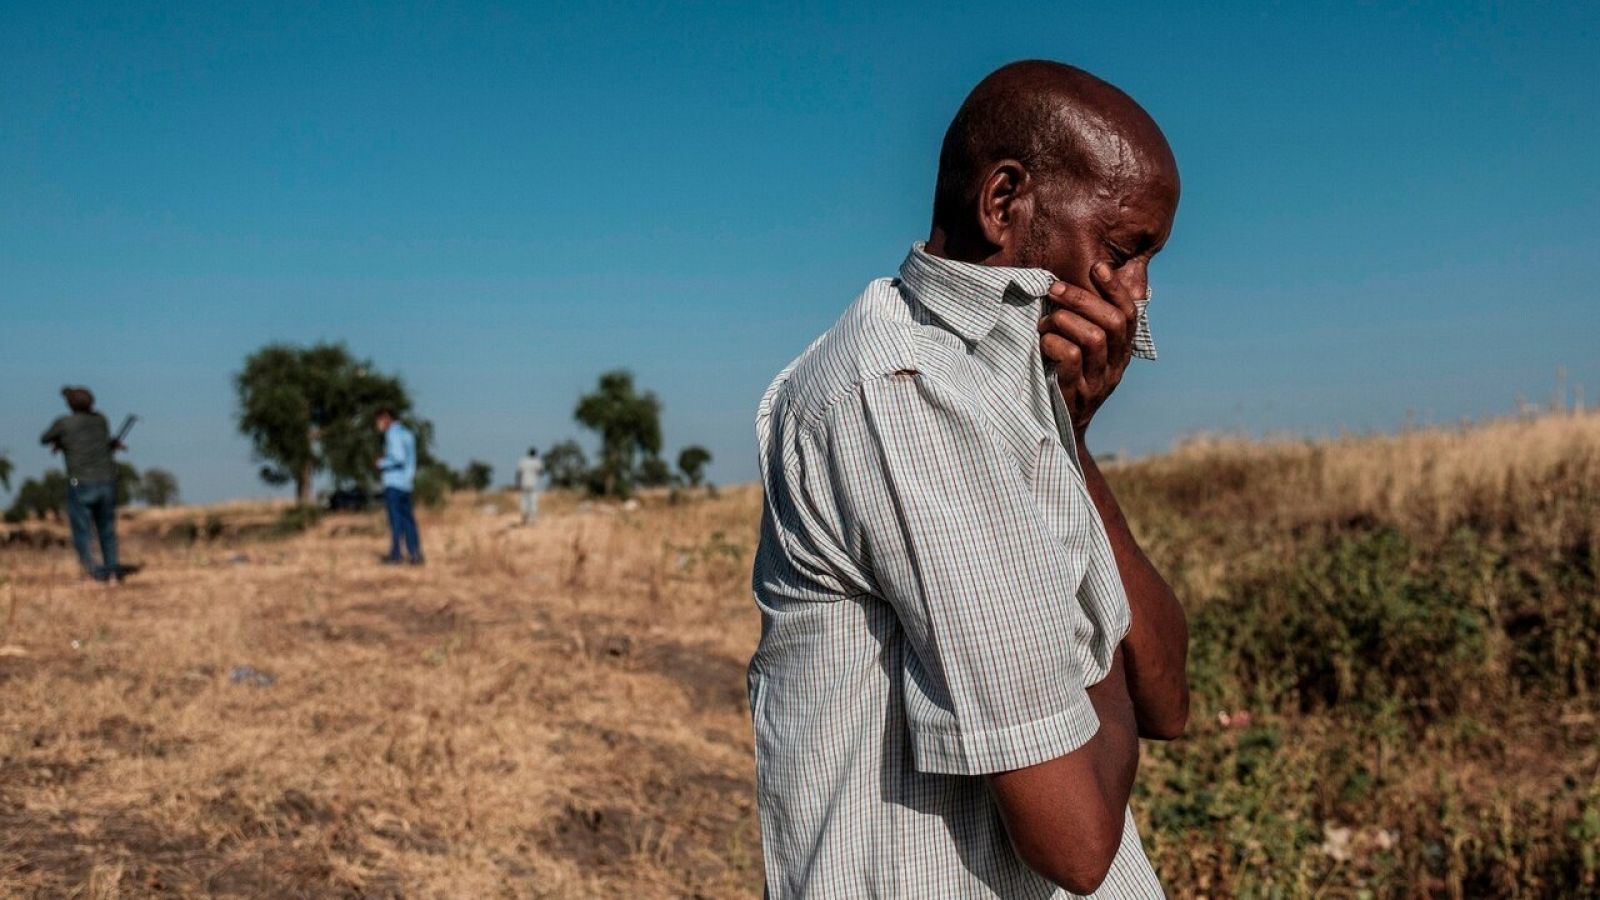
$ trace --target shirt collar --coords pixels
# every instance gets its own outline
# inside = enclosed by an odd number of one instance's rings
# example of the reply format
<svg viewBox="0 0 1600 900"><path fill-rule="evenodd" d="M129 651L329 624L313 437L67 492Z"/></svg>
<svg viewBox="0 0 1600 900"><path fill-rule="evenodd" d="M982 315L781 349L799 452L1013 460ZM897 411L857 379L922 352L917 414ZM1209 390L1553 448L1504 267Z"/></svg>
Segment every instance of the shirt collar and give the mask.
<svg viewBox="0 0 1600 900"><path fill-rule="evenodd" d="M981 265L950 260L928 254L923 241L915 242L899 271L899 279L916 300L929 309L956 334L969 343L978 343L992 331L1005 304L1042 299L1055 279L1047 270Z"/></svg>

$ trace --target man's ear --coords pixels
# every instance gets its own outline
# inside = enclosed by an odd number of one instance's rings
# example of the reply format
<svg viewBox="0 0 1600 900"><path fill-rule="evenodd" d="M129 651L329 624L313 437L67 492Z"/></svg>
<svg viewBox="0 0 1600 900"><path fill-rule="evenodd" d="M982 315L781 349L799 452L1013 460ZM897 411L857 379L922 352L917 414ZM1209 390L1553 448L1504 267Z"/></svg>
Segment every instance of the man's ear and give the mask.
<svg viewBox="0 0 1600 900"><path fill-rule="evenodd" d="M1032 182L1025 167L1017 160L1005 159L992 164L987 171L980 185L977 207L979 225L986 240L992 245L1000 248L1000 255L1009 257L1015 253L1032 213L1033 201Z"/></svg>

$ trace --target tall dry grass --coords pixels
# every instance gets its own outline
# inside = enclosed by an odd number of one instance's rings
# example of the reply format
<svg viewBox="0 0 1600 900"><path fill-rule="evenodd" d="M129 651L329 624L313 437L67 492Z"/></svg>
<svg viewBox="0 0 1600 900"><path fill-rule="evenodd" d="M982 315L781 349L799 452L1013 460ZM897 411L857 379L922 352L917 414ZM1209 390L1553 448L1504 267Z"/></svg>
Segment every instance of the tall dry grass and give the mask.
<svg viewBox="0 0 1600 900"><path fill-rule="evenodd" d="M1260 505L1244 511L1289 523L1370 516L1434 538L1463 525L1503 532L1508 529L1537 532L1544 544L1555 548L1576 536L1593 541L1600 532L1600 523L1575 506L1586 499L1574 486L1592 485L1600 472L1600 413L1504 419L1462 427L1413 430L1395 435L1350 437L1327 441L1198 438L1186 442L1167 455L1136 465L1145 476L1224 496L1232 485L1247 477L1259 490L1254 497L1232 498ZM1186 503L1203 498L1178 496L1172 499Z"/></svg>

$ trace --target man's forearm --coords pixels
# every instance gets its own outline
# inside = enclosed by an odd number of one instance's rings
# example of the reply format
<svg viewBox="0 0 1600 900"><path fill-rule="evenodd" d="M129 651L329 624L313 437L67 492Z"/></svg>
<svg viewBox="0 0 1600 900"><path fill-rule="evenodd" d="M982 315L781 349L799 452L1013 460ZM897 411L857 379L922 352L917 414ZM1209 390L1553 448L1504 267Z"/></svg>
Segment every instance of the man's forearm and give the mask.
<svg viewBox="0 0 1600 900"><path fill-rule="evenodd" d="M1106 677L1086 690L1100 726L1090 740L1071 753L1039 764L991 776L990 782L1016 852L1032 869L1077 893L1091 892L1105 876L1120 848L1125 812L1137 770L1139 749L1136 719L1127 690L1123 650L1118 649Z"/></svg>
<svg viewBox="0 0 1600 900"><path fill-rule="evenodd" d="M1127 675L1126 654L1120 649L1114 655L1107 677L1086 690L1100 722L1100 727L1093 741L1102 788L1110 805L1117 809L1126 805L1136 775L1139 754L1138 741L1137 714L1133 707Z"/></svg>
<svg viewBox="0 0 1600 900"><path fill-rule="evenodd" d="M1171 739L1181 735L1188 720L1189 695L1186 665L1188 634L1186 616L1171 588L1138 546L1111 489L1079 436L1079 453L1089 493L1099 512L1109 538L1130 605L1131 626L1123 644L1128 693L1132 701L1141 736L1156 739Z"/></svg>

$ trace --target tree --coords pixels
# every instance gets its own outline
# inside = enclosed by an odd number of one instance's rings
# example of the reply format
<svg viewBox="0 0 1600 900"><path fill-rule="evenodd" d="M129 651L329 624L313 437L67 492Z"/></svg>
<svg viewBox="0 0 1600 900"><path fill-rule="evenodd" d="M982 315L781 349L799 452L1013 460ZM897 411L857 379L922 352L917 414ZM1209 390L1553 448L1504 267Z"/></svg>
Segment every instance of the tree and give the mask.
<svg viewBox="0 0 1600 900"><path fill-rule="evenodd" d="M114 462L115 474L115 501L117 506L125 506L140 495L142 479L140 474L136 468L126 462L118 460Z"/></svg>
<svg viewBox="0 0 1600 900"><path fill-rule="evenodd" d="M66 508L69 483L64 471L52 469L45 472L38 480L29 478L22 483L4 517L7 522L21 522L31 517L44 518L61 516Z"/></svg>
<svg viewBox="0 0 1600 900"><path fill-rule="evenodd" d="M636 474L637 484L646 487L661 487L671 485L675 479L675 475L668 464L658 456L653 454L645 456L641 461Z"/></svg>
<svg viewBox="0 0 1600 900"><path fill-rule="evenodd" d="M444 504L449 494L461 487L461 476L445 464L436 460L431 460L425 463L419 463L413 487L413 499L418 504L430 507L438 507Z"/></svg>
<svg viewBox="0 0 1600 900"><path fill-rule="evenodd" d="M462 483L466 487L480 492L487 491L492 483L493 467L489 464L479 460L470 460L461 476Z"/></svg>
<svg viewBox="0 0 1600 900"><path fill-rule="evenodd" d="M390 407L403 416L412 406L401 379L376 372L371 361L355 359L343 344L321 343L308 347L272 343L251 354L234 380L239 405L237 427L250 439L256 455L266 463L259 474L270 484L295 483L298 502L311 504L313 478L318 471L328 471L338 483L367 487L376 477L372 463L379 449L371 417L378 408ZM419 462L426 461L431 430L426 422L408 422L417 436Z"/></svg>
<svg viewBox="0 0 1600 900"><path fill-rule="evenodd" d="M0 453L0 486L9 491L11 487L10 477L13 471L13 464L8 455L4 453Z"/></svg>
<svg viewBox="0 0 1600 900"><path fill-rule="evenodd" d="M153 507L165 507L175 502L180 494L176 477L166 470L158 468L148 468L143 474L140 480L140 488L139 493L144 502Z"/></svg>
<svg viewBox="0 0 1600 900"><path fill-rule="evenodd" d="M649 457L658 455L661 447L660 402L652 392L638 392L635 387L632 374L626 370L614 370L601 375L596 391L581 396L573 416L582 425L598 433L601 442L600 461L594 473L594 480L601 493L608 496L627 496L637 479L636 462L641 455Z"/></svg>
<svg viewBox="0 0 1600 900"><path fill-rule="evenodd" d="M544 454L545 468L551 486L557 488L576 489L587 484L588 462L582 448L573 440L564 440L550 447Z"/></svg>
<svg viewBox="0 0 1600 900"><path fill-rule="evenodd" d="M683 477L691 487L698 487L703 483L705 466L712 460L712 454L706 449L698 445L691 445L680 450L677 462L680 471Z"/></svg>

